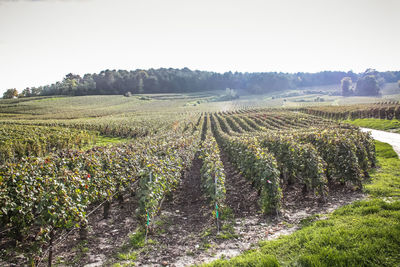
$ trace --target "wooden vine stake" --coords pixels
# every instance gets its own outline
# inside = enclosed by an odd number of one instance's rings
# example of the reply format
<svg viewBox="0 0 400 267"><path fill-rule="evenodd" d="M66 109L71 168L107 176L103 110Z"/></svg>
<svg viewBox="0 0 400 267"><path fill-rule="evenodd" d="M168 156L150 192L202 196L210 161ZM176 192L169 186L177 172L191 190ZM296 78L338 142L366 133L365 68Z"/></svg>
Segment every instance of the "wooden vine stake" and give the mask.
<svg viewBox="0 0 400 267"><path fill-rule="evenodd" d="M109 213L111 204L109 200L107 200L104 204L103 214L103 218L106 219L109 217Z"/></svg>
<svg viewBox="0 0 400 267"><path fill-rule="evenodd" d="M87 240L88 234L88 229L87 224L86 222L82 222L80 226L79 232L80 238L80 240Z"/></svg>
<svg viewBox="0 0 400 267"><path fill-rule="evenodd" d="M54 235L54 231L53 228L50 232L49 250L48 262L48 266L51 267L52 265L53 249L53 243Z"/></svg>
<svg viewBox="0 0 400 267"><path fill-rule="evenodd" d="M148 213L147 211L146 218L146 228L145 241L147 244L147 237L149 229L150 221L149 211ZM149 184L153 183L152 182L152 172L150 172L149 179L150 177Z"/></svg>
<svg viewBox="0 0 400 267"><path fill-rule="evenodd" d="M218 209L218 205L217 200L215 204L216 212L216 219L217 229L217 233L219 233L219 218ZM217 178L215 175L215 194L217 197Z"/></svg>

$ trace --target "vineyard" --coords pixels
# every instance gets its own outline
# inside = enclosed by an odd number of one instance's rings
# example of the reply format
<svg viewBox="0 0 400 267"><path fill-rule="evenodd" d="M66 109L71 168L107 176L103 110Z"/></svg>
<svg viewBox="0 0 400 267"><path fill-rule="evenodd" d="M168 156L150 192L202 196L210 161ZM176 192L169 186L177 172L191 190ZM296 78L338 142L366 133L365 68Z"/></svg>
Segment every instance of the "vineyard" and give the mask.
<svg viewBox="0 0 400 267"><path fill-rule="evenodd" d="M212 237L237 236L230 228L230 218L253 214L259 219L278 218L284 213L290 198L301 199L306 196L316 203L325 203L338 189L361 190L370 170L376 166L375 147L372 138L355 127L295 111L282 111L270 109L239 109L234 111L173 114L169 116L158 114L147 117L135 117L123 116L108 119L76 119L67 121L47 120L4 120L1 126L0 213L2 248L11 247L15 249L2 249L1 257L17 264L44 265L46 260L49 266L62 251L63 243L90 240L94 219L109 220L122 209L129 210L131 227L136 228L136 238L150 240L160 238L159 227L166 213L182 210L197 214L183 220L179 216L172 220L179 224L191 223L206 227ZM86 144L93 143L97 134L130 138L128 142L102 147L96 146L86 149L82 149ZM151 263L154 259L143 257L140 262L145 265ZM142 252L135 252L140 258Z"/></svg>
<svg viewBox="0 0 400 267"><path fill-rule="evenodd" d="M400 105L398 101L387 101L373 104L363 104L343 106L338 107L333 106L315 107L307 107L299 109L299 111L305 112L305 113L324 117L330 119L339 120L371 118L384 119L390 120L395 119L400 120Z"/></svg>
<svg viewBox="0 0 400 267"><path fill-rule="evenodd" d="M28 156L44 156L50 152L62 149L80 148L84 146L95 142L96 134L67 128L55 127L41 127L25 125L4 125L4 124L0 126L0 162L4 163L7 161L17 161L22 158Z"/></svg>

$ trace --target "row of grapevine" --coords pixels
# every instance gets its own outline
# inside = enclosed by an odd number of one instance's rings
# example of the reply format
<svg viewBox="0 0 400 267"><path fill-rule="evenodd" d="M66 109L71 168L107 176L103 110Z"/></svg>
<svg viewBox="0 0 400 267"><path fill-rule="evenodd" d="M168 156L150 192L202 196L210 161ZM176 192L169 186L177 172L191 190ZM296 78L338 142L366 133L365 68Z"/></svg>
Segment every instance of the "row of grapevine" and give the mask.
<svg viewBox="0 0 400 267"><path fill-rule="evenodd" d="M254 111L252 112L248 111L239 114L233 113L234 112L218 114L220 117L225 119L227 124L234 132L239 133L257 131L273 130L290 129L299 129L306 128L312 126L325 124L328 122L312 116L301 114L296 114L292 112L272 112Z"/></svg>
<svg viewBox="0 0 400 267"><path fill-rule="evenodd" d="M219 147L211 131L211 123L209 115L204 116L203 130L203 134L204 138L202 141L200 148L200 153L199 157L202 161L201 173L202 181L206 193L212 205L215 205L218 220L218 207L221 207L223 204L226 196L225 179L225 174L223 164L220 158L220 152Z"/></svg>
<svg viewBox="0 0 400 267"><path fill-rule="evenodd" d="M26 156L43 156L47 154L61 149L74 148L80 148L90 143L94 143L96 138L96 134L85 131L58 127L44 127L23 125L4 125L0 125L0 163L3 163L7 161L16 161Z"/></svg>
<svg viewBox="0 0 400 267"><path fill-rule="evenodd" d="M224 133L219 123L214 116L211 116L213 132L222 148L227 153L229 158L244 175L247 179L251 180L254 186L258 189L260 196L260 206L264 213L269 213L278 212L281 204L281 191L279 183L279 170L275 159L266 148L261 148L257 139L248 137L230 136Z"/></svg>
<svg viewBox="0 0 400 267"><path fill-rule="evenodd" d="M153 115L141 115L139 114L135 116L111 116L98 118L84 119L58 120L1 120L0 124L25 125L31 125L55 127L61 127L77 129L84 129L88 131L94 131L98 132L102 135L129 138L136 138L145 136L171 129L175 122L184 120L185 121L191 116L178 115L175 114L171 116L157 114Z"/></svg>
<svg viewBox="0 0 400 267"><path fill-rule="evenodd" d="M233 132L239 133L243 133L244 131L237 123L235 120L233 120L231 116L223 116L223 119L224 117L226 123Z"/></svg>
<svg viewBox="0 0 400 267"><path fill-rule="evenodd" d="M190 167L200 142L200 131L196 130L194 134L190 135L176 135L162 142L156 141L152 147L142 150L141 167L138 177L140 178L138 194L139 202L139 207L142 215L145 215L148 222L158 213L162 200L168 193L173 191L179 184L181 176L184 170Z"/></svg>
<svg viewBox="0 0 400 267"><path fill-rule="evenodd" d="M364 133L356 129L345 129L338 127L333 127L324 129L318 128L304 132L293 133L295 135L291 138L295 138L301 142L306 142L312 144L318 149L319 153L326 163L327 163L326 172L328 180L334 182L350 182L360 187L363 187L361 183L365 176L367 176L369 169L375 166L375 148L373 140L368 133Z"/></svg>
<svg viewBox="0 0 400 267"><path fill-rule="evenodd" d="M317 150L313 145L307 144L301 144L291 138L288 138L281 134L271 132L267 132L257 136L257 137L262 147L266 147L271 152L272 152L277 160L283 182L290 184L296 184L303 185L306 191L311 191L323 198L325 197L327 180L325 173L326 164L320 156Z"/></svg>
<svg viewBox="0 0 400 267"><path fill-rule="evenodd" d="M375 157L374 144L373 140L368 133L364 133L353 127L347 128L328 126L323 128L315 127L305 130L297 130L287 131L287 130L258 133L257 138L259 138L262 145L267 147L273 152L281 167L281 172L285 177L293 180L293 177L300 177L298 171L293 171L297 164L305 171L315 173L305 173L301 176L314 179L302 182L309 187L312 184L317 185L321 185L325 178L317 175L323 169L326 177L329 182L338 183L336 182L344 183L349 182L361 188L363 179L368 176L368 171L375 166Z"/></svg>
<svg viewBox="0 0 400 267"><path fill-rule="evenodd" d="M232 119L236 122L238 126L242 131L243 132L249 132L254 131L254 128L251 127L242 117L243 116L231 116Z"/></svg>
<svg viewBox="0 0 400 267"><path fill-rule="evenodd" d="M396 119L400 120L400 103L379 103L372 105L371 104L365 105L353 105L337 107L308 107L299 109L299 111L309 114L324 117L329 119L342 120L350 119L352 120L362 118L368 118L387 119L389 120Z"/></svg>
<svg viewBox="0 0 400 267"><path fill-rule="evenodd" d="M225 139L225 145L228 138L232 143L236 141L235 146L253 144L269 151L275 157L282 183L302 185L305 191L312 191L323 199L326 195L328 182L333 183L351 183L360 188L362 187L362 180L368 176L368 171L375 166L374 140L366 133L359 131L356 127L344 125L338 125L328 121L322 120L313 127L307 127L315 117L310 118L306 115L295 116L306 119L290 122L286 120L280 120L281 125L276 127L272 131L260 125L268 125L256 117L248 117L250 122L259 123L259 130L246 131L241 127L240 132L233 133L226 127L233 124L228 121L238 122L236 116L242 118L246 115L231 115L221 116L216 113L213 117L218 129L216 133L218 140ZM277 114L259 113L259 118L273 118ZM238 167L242 172L246 173L246 166ZM230 146L223 146L229 155ZM234 153L239 154L239 149ZM236 127L240 127L237 122Z"/></svg>

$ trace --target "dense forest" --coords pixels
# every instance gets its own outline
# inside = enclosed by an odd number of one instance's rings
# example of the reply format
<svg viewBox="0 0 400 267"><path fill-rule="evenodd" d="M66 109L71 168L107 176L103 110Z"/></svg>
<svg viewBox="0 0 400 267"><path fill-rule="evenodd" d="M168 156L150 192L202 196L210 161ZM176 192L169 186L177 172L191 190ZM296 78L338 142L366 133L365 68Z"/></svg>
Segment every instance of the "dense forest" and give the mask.
<svg viewBox="0 0 400 267"><path fill-rule="evenodd" d="M343 78L348 77L354 82L361 78L363 74L357 74L351 71L347 72L335 71L326 71L315 73L281 73L273 72L255 73L227 72L222 74L214 72L193 70L186 68L181 69L165 68L160 69L138 70L131 71L123 70L104 70L97 74L86 74L82 77L71 73L65 76L63 80L50 85L36 87L26 88L20 93L20 96L55 95L103 95L126 94L157 93L180 93L197 92L213 90L224 90L228 88L244 90L252 94L259 94L311 86L319 86L324 85L339 84ZM380 77L387 82L397 82L400 78L400 71L388 71L386 72L379 72Z"/></svg>

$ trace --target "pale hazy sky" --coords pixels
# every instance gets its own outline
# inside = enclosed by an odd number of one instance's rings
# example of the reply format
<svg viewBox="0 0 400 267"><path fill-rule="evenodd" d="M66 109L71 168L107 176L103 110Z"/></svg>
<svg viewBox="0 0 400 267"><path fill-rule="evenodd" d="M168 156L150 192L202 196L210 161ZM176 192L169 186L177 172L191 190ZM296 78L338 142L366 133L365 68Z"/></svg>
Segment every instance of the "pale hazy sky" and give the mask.
<svg viewBox="0 0 400 267"><path fill-rule="evenodd" d="M19 91L28 86L45 85L62 79L64 75L71 72L77 74L92 73L107 69L127 69L168 67L207 70L221 72L230 71L256 72L271 71L296 72L300 71L315 72L323 70L339 70L360 72L371 66L379 70L400 70L400 0L222 0L81 0L0 0L0 94L6 89L16 87Z"/></svg>

